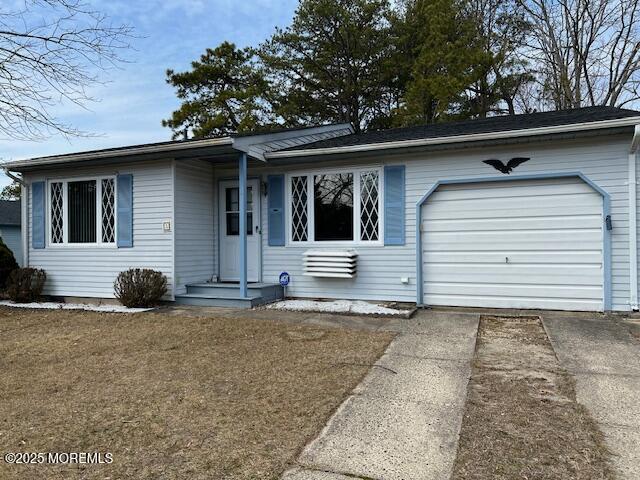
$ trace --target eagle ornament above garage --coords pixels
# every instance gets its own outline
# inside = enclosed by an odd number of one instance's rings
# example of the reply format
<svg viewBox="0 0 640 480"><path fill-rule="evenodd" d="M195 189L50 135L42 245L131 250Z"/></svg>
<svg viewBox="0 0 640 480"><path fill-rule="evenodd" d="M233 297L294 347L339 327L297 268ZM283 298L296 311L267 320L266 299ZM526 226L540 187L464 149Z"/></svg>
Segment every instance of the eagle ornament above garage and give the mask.
<svg viewBox="0 0 640 480"><path fill-rule="evenodd" d="M500 172L504 174L510 174L515 168L523 163L524 163L531 159L528 157L514 157L508 161L506 165L500 160L494 159L484 160L483 163L490 165Z"/></svg>

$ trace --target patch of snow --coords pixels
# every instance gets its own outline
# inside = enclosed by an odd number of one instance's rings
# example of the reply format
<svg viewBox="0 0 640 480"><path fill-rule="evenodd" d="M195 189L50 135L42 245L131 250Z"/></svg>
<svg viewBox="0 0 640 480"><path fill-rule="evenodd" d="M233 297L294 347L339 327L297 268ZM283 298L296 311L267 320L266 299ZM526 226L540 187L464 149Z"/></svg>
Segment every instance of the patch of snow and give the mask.
<svg viewBox="0 0 640 480"><path fill-rule="evenodd" d="M330 313L352 313L366 315L404 315L406 311L387 307L362 301L339 300L327 301L301 300L285 300L267 305L267 308L279 310L300 311L325 312Z"/></svg>
<svg viewBox="0 0 640 480"><path fill-rule="evenodd" d="M0 305L17 308L43 309L64 310L82 310L98 312L119 313L138 313L153 310L152 308L130 308L120 305L105 305L76 304L70 303L48 302L16 303L9 301L0 301Z"/></svg>

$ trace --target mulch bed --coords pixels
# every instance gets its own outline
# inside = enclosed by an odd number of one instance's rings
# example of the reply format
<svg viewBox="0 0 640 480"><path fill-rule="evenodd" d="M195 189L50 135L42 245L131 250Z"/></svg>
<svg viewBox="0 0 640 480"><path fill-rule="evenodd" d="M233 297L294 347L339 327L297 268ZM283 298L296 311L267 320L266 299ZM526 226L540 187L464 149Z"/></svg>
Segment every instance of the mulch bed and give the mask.
<svg viewBox="0 0 640 480"><path fill-rule="evenodd" d="M584 407L576 402L574 380L559 364L538 317L515 318L481 317L476 353L453 476L455 480L515 479L594 480L615 478L610 463L610 453L604 443L603 435Z"/></svg>
<svg viewBox="0 0 640 480"><path fill-rule="evenodd" d="M130 315L67 311L37 311L0 308L0 452L111 452L114 462L108 465L9 465L0 460L0 479L108 479L131 478L142 479L173 478L204 479L276 479L309 440L317 435L324 423L382 353L392 338L392 334L330 328L322 328L236 318L187 318L150 313Z"/></svg>

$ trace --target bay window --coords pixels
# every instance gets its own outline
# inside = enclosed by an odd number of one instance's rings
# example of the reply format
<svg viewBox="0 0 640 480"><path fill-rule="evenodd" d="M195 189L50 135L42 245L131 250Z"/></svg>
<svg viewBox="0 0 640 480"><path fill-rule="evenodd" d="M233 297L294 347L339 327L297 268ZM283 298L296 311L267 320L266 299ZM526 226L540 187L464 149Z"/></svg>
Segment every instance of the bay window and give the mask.
<svg viewBox="0 0 640 480"><path fill-rule="evenodd" d="M288 181L289 197L288 195L290 238L291 243L318 242L353 242L357 243L378 242L380 238L380 194L381 176L380 169L370 169L360 170L316 172L307 174L296 174L289 177Z"/></svg>
<svg viewBox="0 0 640 480"><path fill-rule="evenodd" d="M115 241L116 210L115 205L115 177L110 177L72 180L55 180L49 182L49 242L53 245L97 244L114 245Z"/></svg>

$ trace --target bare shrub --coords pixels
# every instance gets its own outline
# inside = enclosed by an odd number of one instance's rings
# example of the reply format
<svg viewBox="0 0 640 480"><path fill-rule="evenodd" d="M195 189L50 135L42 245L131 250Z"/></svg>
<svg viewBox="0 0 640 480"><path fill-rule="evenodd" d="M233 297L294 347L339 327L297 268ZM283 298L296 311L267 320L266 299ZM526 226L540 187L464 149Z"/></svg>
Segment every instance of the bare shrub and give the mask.
<svg viewBox="0 0 640 480"><path fill-rule="evenodd" d="M125 306L131 308L140 307L145 308L157 305L167 291L167 277L160 272L149 269L130 269L119 274L114 284L114 290L116 298Z"/></svg>

